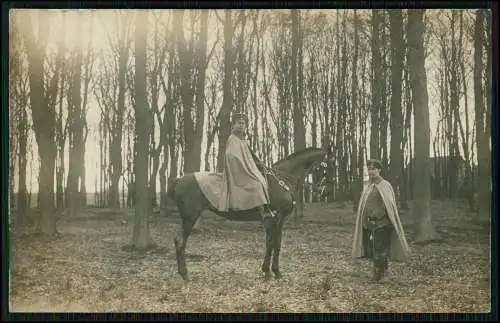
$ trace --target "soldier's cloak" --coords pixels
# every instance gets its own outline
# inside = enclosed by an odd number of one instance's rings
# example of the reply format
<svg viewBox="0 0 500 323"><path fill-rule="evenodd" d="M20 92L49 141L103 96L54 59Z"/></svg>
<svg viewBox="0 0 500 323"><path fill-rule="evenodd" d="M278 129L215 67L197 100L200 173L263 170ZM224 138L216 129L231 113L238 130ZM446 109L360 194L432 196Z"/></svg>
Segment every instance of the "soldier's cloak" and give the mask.
<svg viewBox="0 0 500 323"><path fill-rule="evenodd" d="M393 226L394 230L392 230L390 253L390 259L397 261L405 261L410 255L410 248L407 242L396 204L395 195L391 185L388 181L384 180L377 184L370 183L368 187L363 192L358 205L356 222L353 241L352 252L352 258L358 258L366 256L365 246L363 244L362 215L363 214L367 199L372 189L378 189L384 203L389 218Z"/></svg>
<svg viewBox="0 0 500 323"><path fill-rule="evenodd" d="M235 211L248 210L269 203L268 184L266 179L258 169L246 142L235 135L231 134L228 139L226 146L226 150L224 164L223 183L218 202L217 209L221 211L227 211L230 209Z"/></svg>

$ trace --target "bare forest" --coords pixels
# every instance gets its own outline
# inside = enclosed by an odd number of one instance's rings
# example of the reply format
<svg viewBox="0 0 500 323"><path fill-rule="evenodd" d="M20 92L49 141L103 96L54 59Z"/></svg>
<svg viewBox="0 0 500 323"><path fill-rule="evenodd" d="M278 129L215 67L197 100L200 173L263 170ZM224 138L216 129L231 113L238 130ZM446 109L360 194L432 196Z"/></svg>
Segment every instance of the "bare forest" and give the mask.
<svg viewBox="0 0 500 323"><path fill-rule="evenodd" d="M481 10L162 10L11 10L9 17L9 215L11 247L11 311L54 311L273 312L353 312L357 311L414 312L486 312L490 311L489 242L492 192L491 161L492 66L491 11ZM326 152L326 167L302 177L294 192L298 201L284 229L283 256L284 279L261 283L258 270L264 242L259 224L226 222L209 213L201 219L187 249L194 280L185 286L176 276L172 254L174 229L178 224L175 207L167 195L171 179L193 172L222 172L231 114L244 111L249 117L249 146L268 166L306 147L320 147ZM348 263L356 208L367 175L366 161L371 158L382 160L384 176L394 187L399 209L414 252L410 263L394 265L395 280L388 285L366 288L361 272L370 270ZM386 293L397 296L387 301Z"/></svg>

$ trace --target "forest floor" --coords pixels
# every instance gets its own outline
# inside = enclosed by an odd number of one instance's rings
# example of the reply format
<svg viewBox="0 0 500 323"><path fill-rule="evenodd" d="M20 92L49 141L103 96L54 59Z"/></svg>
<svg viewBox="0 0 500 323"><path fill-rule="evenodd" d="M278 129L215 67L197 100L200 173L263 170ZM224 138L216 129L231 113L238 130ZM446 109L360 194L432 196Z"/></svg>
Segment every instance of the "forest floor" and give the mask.
<svg viewBox="0 0 500 323"><path fill-rule="evenodd" d="M355 217L350 203L345 205L316 203L307 205L303 219L289 218L285 224L280 261L283 279L265 281L260 270L264 252L264 233L261 223L231 222L207 212L203 215L197 232L192 234L188 242L186 259L191 280L186 284L177 273L173 234L178 225L178 218L153 214L150 223L150 231L157 248L144 253L124 249L131 241L134 210L113 211L104 209L88 209L73 218L62 217L58 223L59 239L46 241L35 235L25 226L13 226L10 236L11 245L10 277L11 281L10 310L14 312L490 312L490 220L479 221L460 203L432 201L431 207L433 222L443 239L440 243L417 245L413 243L411 213L403 212L401 216L413 254L408 263L390 263L389 276L379 283L370 282L371 266L367 260L354 261L350 257Z"/></svg>

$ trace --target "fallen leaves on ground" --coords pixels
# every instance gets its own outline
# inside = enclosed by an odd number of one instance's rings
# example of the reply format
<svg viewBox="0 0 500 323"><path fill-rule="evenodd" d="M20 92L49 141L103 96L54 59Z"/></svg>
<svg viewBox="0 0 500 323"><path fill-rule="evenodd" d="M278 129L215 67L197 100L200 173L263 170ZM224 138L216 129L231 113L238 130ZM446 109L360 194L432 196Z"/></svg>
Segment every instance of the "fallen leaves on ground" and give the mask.
<svg viewBox="0 0 500 323"><path fill-rule="evenodd" d="M190 282L184 282L177 273L173 236L178 227L178 219L153 215L149 229L157 247L144 253L126 248L132 237L133 210L118 212L90 209L73 218L67 217L61 219L58 224L60 238L52 241L43 240L29 231L14 227L11 234L11 311L48 312L405 312L490 312L490 256L489 223L478 221L459 204L432 201L433 222L444 239L440 244L416 245L411 243L411 214L405 211L401 215L413 253L411 259L405 263L390 262L390 275L378 284L370 282L371 262L364 260L352 260L350 256L355 217L350 206L326 205L322 203L312 204L306 207L304 219L288 219L284 229L280 263L282 279L265 281L260 270L263 259L265 242L263 228L259 223L230 222L207 212L202 217L198 231L190 236L186 252Z"/></svg>

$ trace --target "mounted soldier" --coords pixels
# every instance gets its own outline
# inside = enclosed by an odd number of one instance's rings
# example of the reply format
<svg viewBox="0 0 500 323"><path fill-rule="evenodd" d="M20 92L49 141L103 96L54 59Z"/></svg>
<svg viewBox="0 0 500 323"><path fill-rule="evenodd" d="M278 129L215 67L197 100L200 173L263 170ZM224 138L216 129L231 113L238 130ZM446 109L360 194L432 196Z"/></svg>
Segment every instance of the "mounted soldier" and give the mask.
<svg viewBox="0 0 500 323"><path fill-rule="evenodd" d="M220 196L218 209L222 211L235 212L257 209L261 215L266 228L270 226L272 218L276 215L270 210L270 200L267 181L262 171L266 167L250 149L245 139L248 122L248 117L242 113L234 113L231 122L231 133L227 141L224 160L224 185Z"/></svg>

